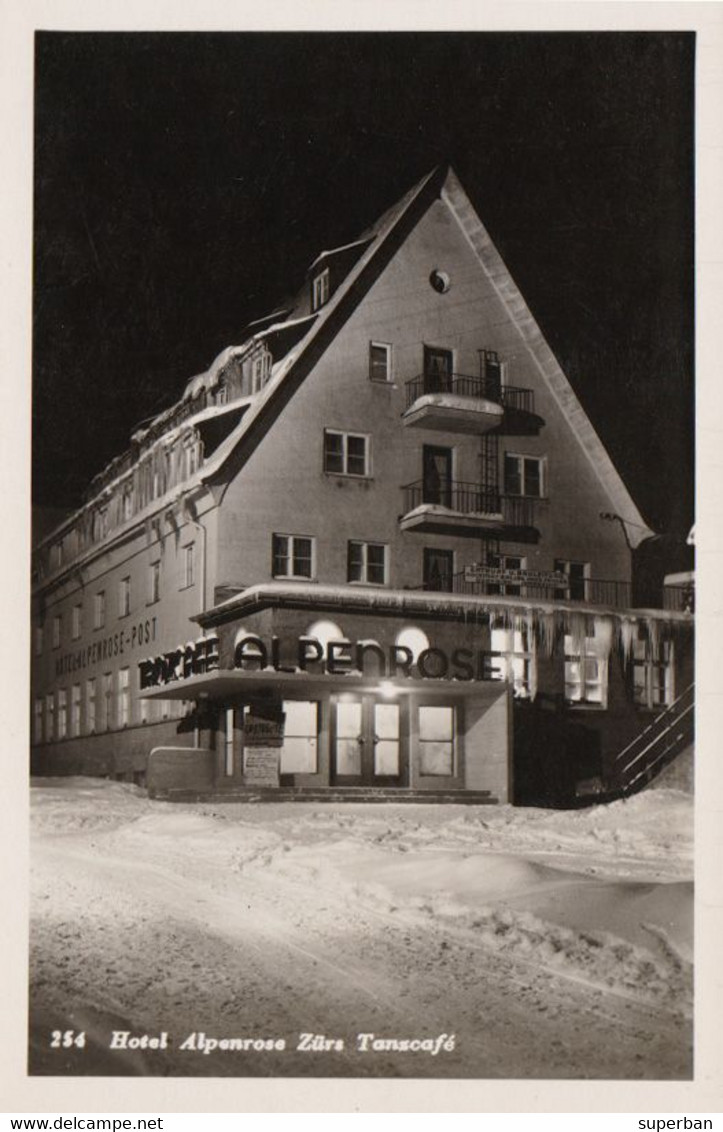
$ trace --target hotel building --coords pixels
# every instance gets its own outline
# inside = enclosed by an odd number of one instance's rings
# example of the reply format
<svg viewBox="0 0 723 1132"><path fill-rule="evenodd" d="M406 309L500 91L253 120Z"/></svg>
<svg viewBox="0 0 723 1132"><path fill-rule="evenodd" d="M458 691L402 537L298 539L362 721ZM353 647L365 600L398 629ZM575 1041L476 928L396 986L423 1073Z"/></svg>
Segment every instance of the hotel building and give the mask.
<svg viewBox="0 0 723 1132"><path fill-rule="evenodd" d="M145 783L155 797L223 796L454 798L568 806L637 788L691 743L694 620L687 592L670 586L664 609L632 607L632 551L651 534L453 170L434 170L353 243L318 254L294 301L251 324L206 372L188 382L178 403L132 434L129 448L90 483L83 506L35 547L33 560L32 769L36 774L96 774Z"/></svg>

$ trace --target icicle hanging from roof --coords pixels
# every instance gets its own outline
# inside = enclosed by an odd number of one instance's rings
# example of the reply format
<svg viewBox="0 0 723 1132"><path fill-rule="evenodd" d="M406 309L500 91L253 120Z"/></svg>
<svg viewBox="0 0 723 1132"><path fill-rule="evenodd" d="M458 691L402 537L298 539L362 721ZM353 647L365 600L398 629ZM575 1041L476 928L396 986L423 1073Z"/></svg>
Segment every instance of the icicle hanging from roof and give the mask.
<svg viewBox="0 0 723 1132"><path fill-rule="evenodd" d="M612 617L606 616L594 615L594 622L595 628L594 633L596 644L596 654L603 659L608 659L611 653L614 637L614 623Z"/></svg>
<svg viewBox="0 0 723 1132"><path fill-rule="evenodd" d="M628 665L633 649L633 645L637 637L638 624L636 619L626 617L618 619L617 628L617 633L619 645L624 664Z"/></svg>

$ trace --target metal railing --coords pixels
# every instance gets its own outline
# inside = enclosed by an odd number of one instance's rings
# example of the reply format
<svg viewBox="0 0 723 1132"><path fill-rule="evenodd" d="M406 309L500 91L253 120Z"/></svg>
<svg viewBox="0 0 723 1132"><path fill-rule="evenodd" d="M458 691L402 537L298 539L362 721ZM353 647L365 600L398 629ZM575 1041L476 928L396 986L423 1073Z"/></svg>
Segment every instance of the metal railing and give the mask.
<svg viewBox="0 0 723 1132"><path fill-rule="evenodd" d="M458 514L471 515L501 516L504 525L514 527L529 527L534 525L535 507L541 501L529 497L505 495L476 483L452 480L437 484L422 480L404 486L404 514L410 512L424 504L440 506Z"/></svg>
<svg viewBox="0 0 723 1132"><path fill-rule="evenodd" d="M590 578L582 580L571 580L566 586L538 580L531 571L527 578L524 571L517 571L512 579L503 578L501 571L499 578L474 577L470 570L456 573L447 581L451 588L450 592L474 596L505 595L545 600L581 602L586 604L608 606L614 608L629 608L631 604L631 583L624 581ZM442 585L433 587L440 589Z"/></svg>
<svg viewBox="0 0 723 1132"><path fill-rule="evenodd" d="M488 377L484 378L452 373L450 374L421 374L406 382L407 398L406 409L410 408L419 397L429 394L451 394L464 397L489 400L515 410L534 413L534 394L533 390L503 385L499 379Z"/></svg>
<svg viewBox="0 0 723 1132"><path fill-rule="evenodd" d="M663 608L668 611L695 613L695 593L694 582L683 585L663 586Z"/></svg>

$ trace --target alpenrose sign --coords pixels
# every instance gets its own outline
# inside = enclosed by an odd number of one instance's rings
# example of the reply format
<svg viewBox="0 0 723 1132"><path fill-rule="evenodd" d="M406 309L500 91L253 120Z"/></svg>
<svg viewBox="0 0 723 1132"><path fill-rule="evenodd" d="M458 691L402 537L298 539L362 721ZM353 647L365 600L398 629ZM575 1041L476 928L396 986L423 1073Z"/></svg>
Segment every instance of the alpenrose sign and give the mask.
<svg viewBox="0 0 723 1132"><path fill-rule="evenodd" d="M459 647L449 652L437 647L428 647L415 656L407 646L391 645L385 648L373 641L330 640L326 644L312 636L301 636L295 639L293 654L289 654L287 642L275 636L267 642L255 635L246 635L234 647L233 669L252 672L306 673L320 676L349 674L391 678L471 681L488 679L489 654L483 651ZM144 660L139 663L141 690L161 686L218 669L218 638L210 637L191 643L158 657ZM293 656L295 664L282 663L281 656Z"/></svg>

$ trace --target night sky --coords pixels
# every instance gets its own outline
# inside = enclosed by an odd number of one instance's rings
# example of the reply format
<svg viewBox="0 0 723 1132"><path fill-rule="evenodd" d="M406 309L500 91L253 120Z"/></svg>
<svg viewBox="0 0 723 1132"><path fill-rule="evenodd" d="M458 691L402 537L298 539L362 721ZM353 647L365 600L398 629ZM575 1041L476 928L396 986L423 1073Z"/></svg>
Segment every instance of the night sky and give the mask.
<svg viewBox="0 0 723 1132"><path fill-rule="evenodd" d="M204 370L225 346L239 343L245 323L268 312L298 287L318 251L352 240L437 163L451 161L647 521L672 541L684 539L693 517L693 35L667 33L176 34L40 33L36 45L33 470L33 501L44 506L75 507L90 477L126 447L133 426L173 403L190 377Z"/></svg>

